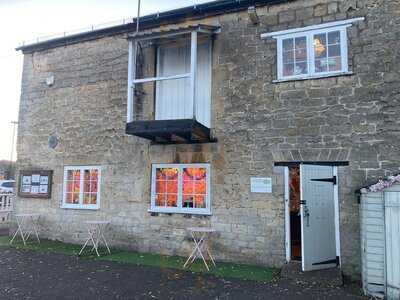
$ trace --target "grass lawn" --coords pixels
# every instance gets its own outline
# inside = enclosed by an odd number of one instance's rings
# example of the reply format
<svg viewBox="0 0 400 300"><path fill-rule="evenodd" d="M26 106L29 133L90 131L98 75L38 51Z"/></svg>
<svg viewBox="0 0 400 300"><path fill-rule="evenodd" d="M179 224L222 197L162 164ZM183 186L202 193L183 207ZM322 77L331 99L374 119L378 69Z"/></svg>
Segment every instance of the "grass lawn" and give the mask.
<svg viewBox="0 0 400 300"><path fill-rule="evenodd" d="M279 273L279 269L258 266L221 262L216 262L217 267L207 271L202 261L198 259L194 264L184 269L183 266L186 258L175 256L165 256L157 254L132 252L118 249L111 249L111 255L104 255L98 258L87 250L81 257L84 259L89 259L107 261L164 268L168 268L189 271L196 273L207 273L212 274L218 277L230 278L234 278L264 282L269 282ZM10 237L6 236L0 236L0 246L4 246L24 250L29 250L47 253L59 253L67 255L77 255L82 245L68 244L54 241L44 240L39 244L34 241L30 241L25 247L21 240L15 240L11 246L9 244ZM103 248L101 253L106 253Z"/></svg>

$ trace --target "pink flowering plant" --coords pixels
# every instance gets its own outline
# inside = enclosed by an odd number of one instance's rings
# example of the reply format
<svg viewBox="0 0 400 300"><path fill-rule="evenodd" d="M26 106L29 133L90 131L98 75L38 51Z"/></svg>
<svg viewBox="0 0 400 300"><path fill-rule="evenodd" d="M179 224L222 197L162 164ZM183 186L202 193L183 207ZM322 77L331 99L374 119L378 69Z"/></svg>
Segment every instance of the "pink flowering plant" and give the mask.
<svg viewBox="0 0 400 300"><path fill-rule="evenodd" d="M398 175L389 176L386 178L385 179L381 179L376 183L367 187L361 189L361 193L375 192L379 192L391 186L396 183L400 182L400 174L396 174Z"/></svg>

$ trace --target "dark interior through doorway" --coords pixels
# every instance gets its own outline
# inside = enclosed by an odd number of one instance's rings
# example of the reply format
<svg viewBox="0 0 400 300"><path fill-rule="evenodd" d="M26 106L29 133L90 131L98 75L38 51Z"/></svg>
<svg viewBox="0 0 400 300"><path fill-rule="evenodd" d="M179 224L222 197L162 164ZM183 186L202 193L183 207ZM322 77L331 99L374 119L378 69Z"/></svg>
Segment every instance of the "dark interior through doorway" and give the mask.
<svg viewBox="0 0 400 300"><path fill-rule="evenodd" d="M300 205L300 166L290 166L289 169L289 197L290 219L290 228L291 260L301 260L301 228Z"/></svg>

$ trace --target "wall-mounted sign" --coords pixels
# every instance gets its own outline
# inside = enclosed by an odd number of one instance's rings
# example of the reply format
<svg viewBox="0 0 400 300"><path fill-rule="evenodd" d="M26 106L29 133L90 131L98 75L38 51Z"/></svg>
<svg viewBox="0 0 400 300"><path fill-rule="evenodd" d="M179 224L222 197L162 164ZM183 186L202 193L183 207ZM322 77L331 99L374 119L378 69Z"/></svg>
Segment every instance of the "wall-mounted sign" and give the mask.
<svg viewBox="0 0 400 300"><path fill-rule="evenodd" d="M47 170L20 170L20 176L18 194L20 197L31 198L51 198L52 177L53 171Z"/></svg>
<svg viewBox="0 0 400 300"><path fill-rule="evenodd" d="M267 178L251 177L250 180L251 192L254 193L271 193L272 191L272 180L271 178Z"/></svg>

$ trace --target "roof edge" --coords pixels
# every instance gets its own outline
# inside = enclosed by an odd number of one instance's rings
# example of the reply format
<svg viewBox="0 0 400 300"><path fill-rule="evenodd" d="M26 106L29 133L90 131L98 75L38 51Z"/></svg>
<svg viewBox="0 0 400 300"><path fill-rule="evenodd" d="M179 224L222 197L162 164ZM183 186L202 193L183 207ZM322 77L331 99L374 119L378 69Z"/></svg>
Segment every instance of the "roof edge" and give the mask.
<svg viewBox="0 0 400 300"><path fill-rule="evenodd" d="M158 13L142 16L139 20L141 29L149 29L163 25L176 23L189 18L201 18L240 11L246 9L250 6L262 6L290 2L296 0L221 0L219 1L208 2L201 4L180 8ZM21 51L25 54L77 43L101 38L103 37L126 33L136 30L136 18L133 18L131 23L109 27L105 28L52 39L32 44L20 46L15 49Z"/></svg>

